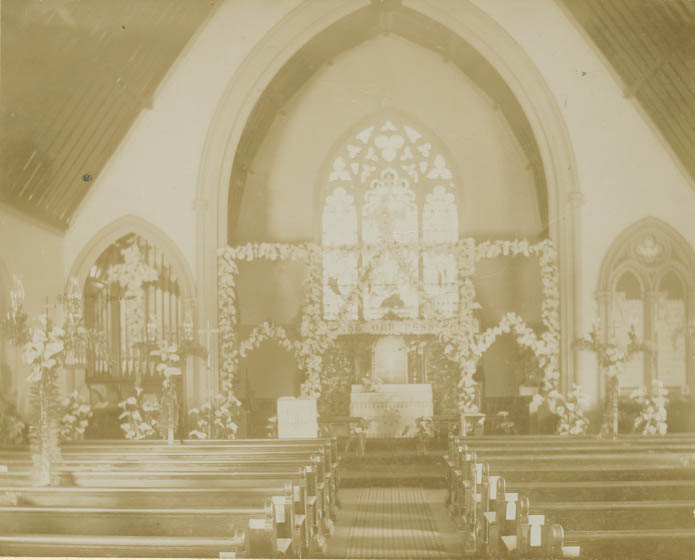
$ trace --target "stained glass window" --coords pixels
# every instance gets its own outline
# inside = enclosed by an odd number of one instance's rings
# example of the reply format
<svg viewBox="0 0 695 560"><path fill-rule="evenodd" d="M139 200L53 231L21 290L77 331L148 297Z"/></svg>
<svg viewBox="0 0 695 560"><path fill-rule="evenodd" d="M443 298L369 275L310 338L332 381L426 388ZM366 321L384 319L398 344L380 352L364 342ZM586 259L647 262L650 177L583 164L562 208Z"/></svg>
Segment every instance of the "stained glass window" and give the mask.
<svg viewBox="0 0 695 560"><path fill-rule="evenodd" d="M686 382L686 340L683 332L683 328L687 321L685 295L685 291L682 283L675 273L669 272L661 279L659 287L655 326L655 332L659 376L666 386L683 386Z"/></svg>
<svg viewBox="0 0 695 560"><path fill-rule="evenodd" d="M628 334L630 327L634 326L638 340L644 340L644 303L641 286L635 275L630 272L624 272L617 282L613 299L612 319L609 332L621 344L626 345L629 340ZM644 375L644 353L638 352L625 364L621 379L621 385L627 388L641 387L645 384Z"/></svg>
<svg viewBox="0 0 695 560"><path fill-rule="evenodd" d="M357 318L358 306L355 301L346 302L346 294L354 289L361 273L366 277L366 285L361 296L363 318L369 320L383 318L415 318L434 315L449 317L456 315L458 303L456 257L451 247L426 250L421 254L412 247L419 241L435 245L455 243L458 238L458 214L452 173L442 152L414 126L392 119L363 128L348 141L334 158L327 179L328 186L323 211L323 248L336 247L335 251L324 252L324 318L335 319L341 308L346 307L350 318ZM362 247L354 247L359 241ZM384 243L390 248L384 251Z"/></svg>
<svg viewBox="0 0 695 560"><path fill-rule="evenodd" d="M638 340L647 342L647 350L637 354L626 366L619 385L627 391L635 387L649 387L652 380L659 380L671 390L686 390L692 383L695 360L688 358L695 355L695 318L687 302L688 294L695 290L695 254L689 244L670 226L653 218L647 218L630 227L614 242L604 259L599 280L599 314L604 320L605 333L625 343L630 325L634 325Z"/></svg>

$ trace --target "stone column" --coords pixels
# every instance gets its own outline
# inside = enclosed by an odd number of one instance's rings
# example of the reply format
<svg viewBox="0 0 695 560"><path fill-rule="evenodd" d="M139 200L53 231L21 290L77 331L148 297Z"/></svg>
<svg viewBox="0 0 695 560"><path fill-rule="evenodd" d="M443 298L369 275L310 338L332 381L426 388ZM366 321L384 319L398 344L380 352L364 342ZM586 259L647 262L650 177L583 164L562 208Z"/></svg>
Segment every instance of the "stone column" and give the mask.
<svg viewBox="0 0 695 560"><path fill-rule="evenodd" d="M566 216L557 217L567 222L560 229L560 242L557 247L558 253L558 264L560 268L560 289L561 303L560 316L561 331L560 335L561 345L561 353L560 366L561 370L560 389L565 392L577 380L578 364L578 352L574 347L574 341L582 329L581 312L581 285L580 281L581 261L581 241L579 225L581 221L581 207L584 201L584 194L579 191L569 191L566 196L565 207L567 211Z"/></svg>
<svg viewBox="0 0 695 560"><path fill-rule="evenodd" d="M195 308L194 321L196 330L202 327L210 327L215 328L217 324L217 272L218 268L216 254L213 250L206 254L207 247L200 241L206 239L207 233L207 222L214 223L211 214L209 204L206 199L196 198L192 206L196 216L197 227L200 231L196 248L197 260L197 275L196 279L197 291L195 295ZM218 337L213 337L211 344L209 361L211 373L205 370L203 374L199 374L201 366L194 360L193 371L189 378L199 380L194 386L188 386L189 391L186 400L186 407L190 408L208 400L208 395L217 393L219 387L218 370Z"/></svg>
<svg viewBox="0 0 695 560"><path fill-rule="evenodd" d="M686 330L684 334L685 338L686 368L686 382L690 391L690 424L688 428L691 430L695 429L695 288L688 289L686 304Z"/></svg>
<svg viewBox="0 0 695 560"><path fill-rule="evenodd" d="M659 291L649 290L645 292L645 302L646 308L644 330L644 340L648 345L649 350L645 354L645 371L644 384L650 392L652 381L656 379L658 374L658 355L657 340L656 319L658 315L659 295Z"/></svg>
<svg viewBox="0 0 695 560"><path fill-rule="evenodd" d="M601 290L596 292L596 298L598 306L599 331L601 340L606 341L609 337L612 314L613 294L607 290ZM598 401L602 401L606 397L605 378L605 372L602 368L597 359L598 393Z"/></svg>

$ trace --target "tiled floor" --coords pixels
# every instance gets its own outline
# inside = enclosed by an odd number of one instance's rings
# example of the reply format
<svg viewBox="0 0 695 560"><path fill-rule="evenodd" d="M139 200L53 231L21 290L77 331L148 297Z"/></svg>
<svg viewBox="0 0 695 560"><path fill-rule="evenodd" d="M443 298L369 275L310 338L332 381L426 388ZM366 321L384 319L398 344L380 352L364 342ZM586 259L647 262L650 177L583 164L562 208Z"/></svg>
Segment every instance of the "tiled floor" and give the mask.
<svg viewBox="0 0 695 560"><path fill-rule="evenodd" d="M444 507L444 490L413 487L371 487L365 488L340 490L342 506L336 525L336 533L329 539L327 554L328 558L361 558L366 559L389 558L453 558L462 556L463 542Z"/></svg>

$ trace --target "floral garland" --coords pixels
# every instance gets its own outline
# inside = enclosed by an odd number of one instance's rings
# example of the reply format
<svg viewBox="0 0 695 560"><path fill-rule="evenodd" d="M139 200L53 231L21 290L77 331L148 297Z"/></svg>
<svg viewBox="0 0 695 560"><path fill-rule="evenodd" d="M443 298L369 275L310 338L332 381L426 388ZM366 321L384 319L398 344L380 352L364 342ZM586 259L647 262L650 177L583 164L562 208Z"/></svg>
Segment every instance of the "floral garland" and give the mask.
<svg viewBox="0 0 695 560"><path fill-rule="evenodd" d="M123 411L119 416L119 420L124 420L120 425L126 439L131 440L153 439L158 436L158 425L159 403L155 400L145 398L144 391L141 387L135 386L135 395L130 397L118 404Z"/></svg>
<svg viewBox="0 0 695 560"><path fill-rule="evenodd" d="M191 417L192 422L195 428L189 432L189 437L202 440L212 439L226 440L231 439L235 439L238 431L238 424L234 421L241 403L235 399L230 401L227 395L218 393L212 398L212 403L207 402L199 407L191 409L188 413Z"/></svg>
<svg viewBox="0 0 695 560"><path fill-rule="evenodd" d="M27 437L27 428L26 424L20 417L15 407L0 398L0 445L22 445L26 443Z"/></svg>
<svg viewBox="0 0 695 560"><path fill-rule="evenodd" d="M339 335L349 332L350 312L380 260L387 252L426 251L456 254L459 279L459 313L456 318L439 320L435 337L445 345L445 355L459 366L461 373L459 384L459 405L462 410L478 411L478 385L473 379L480 358L500 334L514 331L520 345L533 349L545 374L541 391L545 394L556 388L559 380L560 321L559 316L559 275L556 252L549 239L533 244L525 240L488 241L479 243L469 238L452 243L436 244L431 243L360 245L340 247L344 251L369 249L369 262L360 271L358 281L349 294L345 295L343 305L335 320L325 321L322 312L323 280L323 249L319 244L253 243L220 249L218 272L221 343L220 347L223 392L233 395L233 380L241 357L267 339L276 340L289 351L293 351L299 367L306 375L302 388L302 396L317 396L321 393L322 356ZM258 259L299 261L309 265L305 281L305 299L300 320L298 340L292 340L282 328L266 322L257 328L242 342L237 341L236 278L239 272L237 262L249 262ZM497 326L482 332L474 311L481 307L476 301L475 287L470 277L478 260L500 256L536 257L540 263L543 295L541 317L545 330L539 336L515 313L506 313Z"/></svg>
<svg viewBox="0 0 695 560"><path fill-rule="evenodd" d="M40 484L46 485L52 483L52 465L60 459L59 426L60 408L57 400L58 390L57 380L58 370L63 365L65 349L65 333L63 329L51 325L46 314L39 316L40 328L30 328L29 339L23 347L23 359L30 367L30 374L27 380L30 385L30 395L33 406L38 412L38 423L29 428L29 437L32 448L32 457L36 475Z"/></svg>
<svg viewBox="0 0 695 560"><path fill-rule="evenodd" d="M176 345L171 345L166 341L159 341L158 348L151 351L150 355L157 359L157 363L154 370L163 377L162 385L163 393L160 402L160 413L161 411L160 425L167 428L167 436L170 441L173 440L174 435L178 421L178 400L174 378L181 376L182 372L180 365L181 359Z"/></svg>
<svg viewBox="0 0 695 560"><path fill-rule="evenodd" d="M581 386L574 384L571 390L565 396L556 390L552 390L545 396L552 412L558 417L558 423L556 429L556 433L563 435L572 435L574 436L585 435L589 426L589 422L584 413L584 409L586 406L586 400L583 394ZM537 406L543 401L542 397L535 400L534 405Z"/></svg>
<svg viewBox="0 0 695 560"><path fill-rule="evenodd" d="M652 388L651 395L647 395L643 387L636 389L631 393L630 398L640 405L641 409L639 415L635 418L634 425L635 430L641 429L642 435L665 435L668 429L667 416L668 395L669 391L663 386L663 382L657 379L652 382Z"/></svg>
<svg viewBox="0 0 695 560"><path fill-rule="evenodd" d="M86 429L93 414L91 407L85 400L80 397L77 391L73 391L67 398L63 399L62 404L63 414L60 424L60 436L63 441L75 441L83 438Z"/></svg>
<svg viewBox="0 0 695 560"><path fill-rule="evenodd" d="M591 351L596 354L599 366L606 371L606 403L600 435L615 437L618 432L618 416L619 374L626 363L630 361L635 354L648 350L648 346L638 341L634 325L631 325L628 331L628 344L620 344L612 337L604 342L599 332L599 324L597 319L593 324L589 335L576 340L575 345L578 349Z"/></svg>

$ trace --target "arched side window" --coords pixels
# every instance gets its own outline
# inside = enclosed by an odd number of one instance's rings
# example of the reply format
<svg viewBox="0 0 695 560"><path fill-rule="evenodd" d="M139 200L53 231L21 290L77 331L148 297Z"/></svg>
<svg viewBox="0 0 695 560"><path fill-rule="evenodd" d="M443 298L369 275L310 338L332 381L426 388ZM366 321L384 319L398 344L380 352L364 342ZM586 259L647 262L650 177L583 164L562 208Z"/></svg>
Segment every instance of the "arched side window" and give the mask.
<svg viewBox="0 0 695 560"><path fill-rule="evenodd" d="M324 317L329 320L336 318L344 305L349 318L377 319L384 318L416 319L434 315L446 317L455 316L458 305L456 254L438 250L425 250L420 254L406 246L419 242L433 245L456 242L459 236L459 221L454 178L441 149L416 128L396 117L378 121L362 129L344 144L332 161L324 189L322 220L322 241L324 248ZM346 300L354 290L361 272L369 269L368 284L358 298L346 304ZM404 246L403 250L379 251L378 246L384 243Z"/></svg>
<svg viewBox="0 0 695 560"><path fill-rule="evenodd" d="M658 379L672 389L692 388L695 369L693 347L695 334L695 254L692 248L673 228L653 218L648 218L629 228L613 243L602 264L598 292L601 322L605 338L613 336L619 341L626 341L629 325L634 325L638 338L648 343L650 350L635 356L627 365L621 379L621 385L625 391L642 386L649 386L652 380Z"/></svg>
<svg viewBox="0 0 695 560"><path fill-rule="evenodd" d="M192 327L192 313L183 297L177 276L162 251L138 235L131 233L120 238L105 249L91 268L84 286L86 327L100 334L104 342L94 354L88 357L87 380L95 382L105 378L136 379L155 375L154 365L142 343L147 341L154 343L162 339L175 344L182 338L185 325Z"/></svg>

